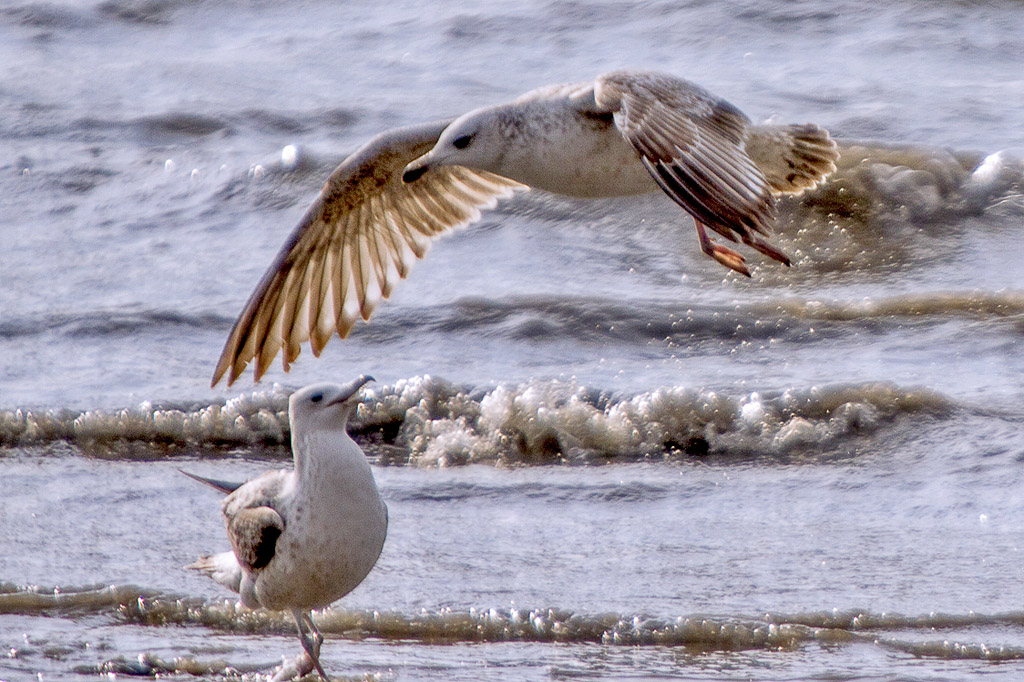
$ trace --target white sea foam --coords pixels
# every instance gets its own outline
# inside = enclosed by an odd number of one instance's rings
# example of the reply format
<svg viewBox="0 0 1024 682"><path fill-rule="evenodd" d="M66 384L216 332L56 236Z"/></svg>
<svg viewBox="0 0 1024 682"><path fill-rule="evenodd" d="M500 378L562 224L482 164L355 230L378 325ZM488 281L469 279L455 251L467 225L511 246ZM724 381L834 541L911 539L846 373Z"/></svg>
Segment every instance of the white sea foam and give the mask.
<svg viewBox="0 0 1024 682"><path fill-rule="evenodd" d="M478 398L441 380L424 377L379 389L374 400L365 405L367 425L392 418L397 404L409 405L399 439L408 447L410 460L421 466L441 466L473 462L538 462L591 460L595 457L661 457L679 453L785 453L801 447L827 447L848 438L871 433L906 415L938 415L950 410L951 404L943 397L925 390L906 390L887 384L824 387L788 391L768 399L757 394L737 399L720 393L676 386L623 397L602 396L584 386L556 381L536 381L521 385L495 387Z"/></svg>
<svg viewBox="0 0 1024 682"><path fill-rule="evenodd" d="M472 390L426 375L368 389L353 425L358 437L374 439L373 433L394 432L393 444L406 451L409 461L420 466L445 466L477 462L504 463L545 463L615 457L644 458L691 454L783 454L803 447L827 448L886 427L905 417L926 418L946 414L953 406L945 397L927 390L875 383L794 389L772 396L755 393L735 396L684 386L667 387L631 395L609 395L575 383L553 380L496 386L486 390ZM248 392L222 403L190 408L157 406L146 401L135 408L112 411L0 411L0 445L36 445L64 440L94 452L140 456L200 452L257 445L284 446L289 442L286 390L278 385L269 390Z"/></svg>

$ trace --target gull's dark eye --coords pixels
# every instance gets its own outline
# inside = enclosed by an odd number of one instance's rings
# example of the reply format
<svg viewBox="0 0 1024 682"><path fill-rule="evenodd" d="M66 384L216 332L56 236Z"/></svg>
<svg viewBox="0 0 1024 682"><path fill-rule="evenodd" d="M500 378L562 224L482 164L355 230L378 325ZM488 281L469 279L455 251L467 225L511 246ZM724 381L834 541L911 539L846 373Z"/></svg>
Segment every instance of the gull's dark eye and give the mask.
<svg viewBox="0 0 1024 682"><path fill-rule="evenodd" d="M323 397L324 397L322 393L316 393L310 396L310 401L314 403L318 403L322 401Z"/></svg>
<svg viewBox="0 0 1024 682"><path fill-rule="evenodd" d="M464 135L457 138L453 141L453 146L458 149L463 149L469 146L472 141L473 137L472 135Z"/></svg>

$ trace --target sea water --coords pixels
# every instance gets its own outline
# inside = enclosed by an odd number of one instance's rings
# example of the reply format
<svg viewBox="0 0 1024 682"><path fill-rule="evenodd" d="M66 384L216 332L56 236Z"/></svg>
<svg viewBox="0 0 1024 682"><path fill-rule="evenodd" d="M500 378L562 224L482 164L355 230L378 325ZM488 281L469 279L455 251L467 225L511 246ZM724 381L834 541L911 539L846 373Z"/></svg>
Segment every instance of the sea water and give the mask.
<svg viewBox="0 0 1024 682"><path fill-rule="evenodd" d="M1021 446L1024 225L1024 20L1017 2L560 2L341 3L313 0L12 1L0 10L0 564L0 680L92 680L100 675L262 679L299 646L285 614L243 610L225 589L182 567L201 554L227 549L216 495L176 471L239 480L288 463L287 395L304 383L373 374L351 429L371 460L392 520L384 553L363 585L315 618L327 637L321 658L330 674L346 679L417 680L707 679L722 680L1012 680L1024 675L1024 450ZM213 366L241 305L335 164L376 133L506 100L542 84L579 81L622 67L656 69L694 80L760 120L820 123L841 142L840 169L823 188L781 203L776 243L794 259L790 269L751 253L752 279L732 274L700 253L690 219L662 195L580 202L532 192L504 203L474 226L441 239L371 319L315 358L306 350L287 374L275 363L262 382L208 388Z"/></svg>

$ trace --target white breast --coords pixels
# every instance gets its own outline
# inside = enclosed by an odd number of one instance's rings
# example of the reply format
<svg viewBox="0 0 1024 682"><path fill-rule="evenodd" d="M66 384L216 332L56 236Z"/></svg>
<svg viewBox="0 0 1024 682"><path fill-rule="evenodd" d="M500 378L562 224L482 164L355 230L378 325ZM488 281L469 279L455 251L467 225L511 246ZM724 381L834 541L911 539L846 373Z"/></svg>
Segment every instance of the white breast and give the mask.
<svg viewBox="0 0 1024 682"><path fill-rule="evenodd" d="M526 125L521 125L521 134L508 141L509 148L496 172L535 188L569 196L590 198L632 195L657 191L658 187L641 163L639 157L610 120L583 115L566 97L517 103Z"/></svg>
<svg viewBox="0 0 1024 682"><path fill-rule="evenodd" d="M364 454L347 438L346 447L354 450L345 456L311 457L295 495L286 511L286 529L278 540L274 559L257 578L256 592L261 604L269 608L323 608L353 590L372 569L382 549L386 535L387 515Z"/></svg>

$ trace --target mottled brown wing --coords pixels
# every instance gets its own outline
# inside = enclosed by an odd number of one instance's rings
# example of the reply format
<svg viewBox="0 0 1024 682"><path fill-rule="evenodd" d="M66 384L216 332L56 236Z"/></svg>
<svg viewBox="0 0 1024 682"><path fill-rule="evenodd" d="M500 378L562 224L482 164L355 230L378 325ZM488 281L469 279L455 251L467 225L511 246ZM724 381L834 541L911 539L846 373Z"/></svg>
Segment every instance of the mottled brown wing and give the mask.
<svg viewBox="0 0 1024 682"><path fill-rule="evenodd" d="M768 234L776 215L771 189L763 174L743 149L749 119L737 108L690 82L661 74L629 72L613 72L600 77L595 84L595 102L600 109L613 113L616 126L641 157L641 161L665 193L695 218L728 239L749 238L750 232Z"/></svg>
<svg viewBox="0 0 1024 682"><path fill-rule="evenodd" d="M360 316L367 321L380 301L389 296L398 281L406 277L417 258L423 258L436 236L479 219L481 211L526 186L491 173L453 165L429 170L414 183L404 184L400 175L407 164L430 150L450 120L384 132L341 163L333 172L318 197L288 239L250 297L228 337L214 373L211 386L227 373L229 386L240 376L249 362L255 360L254 375L257 382L280 350L285 371L300 353L301 344L308 340L314 355L318 355L334 332L344 338Z"/></svg>
<svg viewBox="0 0 1024 682"><path fill-rule="evenodd" d="M277 541L285 527L284 521L277 511L269 507L260 506L242 509L227 518L226 524L228 537L239 564L250 571L264 568L274 556Z"/></svg>

